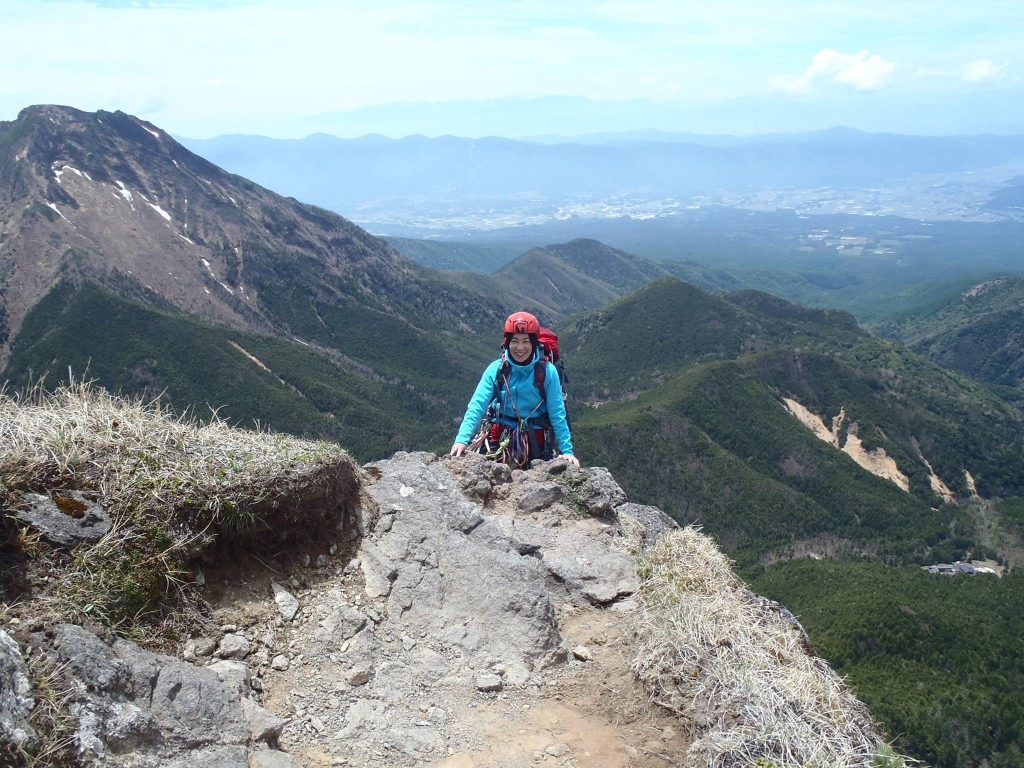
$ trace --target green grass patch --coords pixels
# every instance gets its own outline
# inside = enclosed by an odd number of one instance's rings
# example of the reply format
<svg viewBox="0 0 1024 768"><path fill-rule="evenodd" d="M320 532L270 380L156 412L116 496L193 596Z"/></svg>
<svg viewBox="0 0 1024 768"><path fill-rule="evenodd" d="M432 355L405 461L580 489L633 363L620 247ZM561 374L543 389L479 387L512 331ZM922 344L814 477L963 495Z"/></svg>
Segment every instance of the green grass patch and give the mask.
<svg viewBox="0 0 1024 768"><path fill-rule="evenodd" d="M57 495L76 489L97 499L112 517L113 529L95 544L83 544L67 554L51 550L31 534L20 537L31 570L49 577L36 583L37 596L58 616L79 622L89 617L111 626L131 626L166 603L180 605L187 596L191 560L214 545L307 537L323 527L335 529L344 522L358 490L353 460L336 444L235 429L218 420L202 423L176 417L157 402L123 399L86 386L62 387L51 393L37 388L22 396L0 393L0 481L4 490L3 504L15 510L28 492Z"/></svg>

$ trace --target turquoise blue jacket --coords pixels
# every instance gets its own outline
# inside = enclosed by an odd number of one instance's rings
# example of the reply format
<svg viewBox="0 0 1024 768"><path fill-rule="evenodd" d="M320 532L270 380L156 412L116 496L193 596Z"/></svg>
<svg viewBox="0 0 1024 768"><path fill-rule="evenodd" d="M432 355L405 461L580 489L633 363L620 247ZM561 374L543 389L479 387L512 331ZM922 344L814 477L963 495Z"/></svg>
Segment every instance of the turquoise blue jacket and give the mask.
<svg viewBox="0 0 1024 768"><path fill-rule="evenodd" d="M555 366L551 362L546 363L545 385L546 401L534 384L534 365L540 358L539 348L529 363L520 365L511 360L508 387L502 387L498 421L514 427L517 423L516 413L532 422L544 414L548 414L558 445L559 453L574 454L563 398L561 383ZM469 403L455 442L469 445L494 395L496 379L500 373L502 362L501 357L490 364L484 372Z"/></svg>

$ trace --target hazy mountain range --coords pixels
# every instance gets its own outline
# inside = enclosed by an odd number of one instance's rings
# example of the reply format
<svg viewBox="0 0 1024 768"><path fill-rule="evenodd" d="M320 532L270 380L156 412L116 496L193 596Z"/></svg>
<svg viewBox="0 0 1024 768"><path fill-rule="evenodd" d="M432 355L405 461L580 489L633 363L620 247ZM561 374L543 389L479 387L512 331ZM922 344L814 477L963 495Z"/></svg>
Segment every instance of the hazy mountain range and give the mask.
<svg viewBox="0 0 1024 768"><path fill-rule="evenodd" d="M967 88L930 97L897 91L872 93L873 108L866 112L860 93L820 95L813 101L793 99L779 94L755 98L744 98L694 105L668 100L599 101L582 97L557 96L396 103L312 116L305 120L281 121L281 135L298 136L326 130L340 136L352 137L377 132L396 137L414 131L428 135L457 134L474 137L495 135L530 136L555 133L564 137L655 129L670 133L683 126L702 133L748 135L821 129L836 125L851 125L867 131L896 131L908 134L921 134L923 124L932 132L948 135L982 132L1000 134L1024 134L1024 122L1018 105L1024 100L1020 85L1002 84L981 90Z"/></svg>
<svg viewBox="0 0 1024 768"><path fill-rule="evenodd" d="M297 141L250 136L224 136L208 140L183 140L187 147L217 164L281 192L351 216L389 234L401 234L391 226L414 217L425 226L432 217L437 225L489 228L515 215L527 221L536 216L606 217L616 215L654 216L671 213L686 203L724 202L762 190L861 190L925 179L933 189L982 171L990 173L989 195L1024 169L1024 139L1020 136L930 137L864 133L841 127L813 133L740 138L661 135L628 134L597 139L534 142L493 137L477 138L411 136L396 141L375 134L348 140L321 134Z"/></svg>
<svg viewBox="0 0 1024 768"><path fill-rule="evenodd" d="M1024 270L1024 256L1018 246L1024 236L1024 223L1012 221L984 222L923 222L905 218L855 215L801 216L792 211L763 212L716 206L692 210L673 216L646 220L618 219L555 222L489 231L463 232L465 239L417 241L404 238L388 238L404 254L431 267L496 271L500 254L522 253L538 246L589 238L646 260L676 276L709 290L760 289L806 305L838 308L851 312L863 322L876 322L895 314L927 307L989 277Z"/></svg>

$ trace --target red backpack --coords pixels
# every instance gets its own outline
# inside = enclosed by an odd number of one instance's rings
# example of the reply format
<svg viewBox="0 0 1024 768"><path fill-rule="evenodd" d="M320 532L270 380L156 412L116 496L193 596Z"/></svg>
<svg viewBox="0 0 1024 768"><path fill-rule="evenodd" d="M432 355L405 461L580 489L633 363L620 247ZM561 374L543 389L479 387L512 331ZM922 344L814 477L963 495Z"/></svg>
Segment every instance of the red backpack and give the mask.
<svg viewBox="0 0 1024 768"><path fill-rule="evenodd" d="M560 353L558 347L558 337L556 333L550 329L541 326L538 336L538 339L542 349L542 356L554 363L558 364L560 357Z"/></svg>

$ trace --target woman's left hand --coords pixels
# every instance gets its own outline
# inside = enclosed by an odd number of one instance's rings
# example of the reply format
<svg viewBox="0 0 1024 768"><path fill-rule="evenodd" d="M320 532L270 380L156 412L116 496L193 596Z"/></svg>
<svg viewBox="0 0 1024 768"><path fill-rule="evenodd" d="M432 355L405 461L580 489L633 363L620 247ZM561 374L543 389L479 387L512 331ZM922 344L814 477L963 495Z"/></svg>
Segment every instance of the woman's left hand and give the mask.
<svg viewBox="0 0 1024 768"><path fill-rule="evenodd" d="M560 457L576 468L580 468L580 463L578 459L572 454L561 454Z"/></svg>

